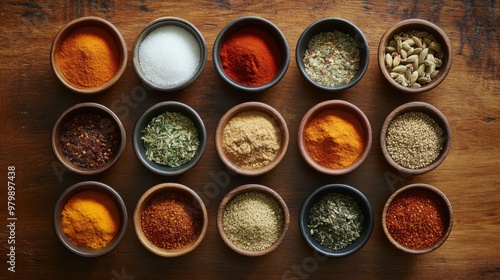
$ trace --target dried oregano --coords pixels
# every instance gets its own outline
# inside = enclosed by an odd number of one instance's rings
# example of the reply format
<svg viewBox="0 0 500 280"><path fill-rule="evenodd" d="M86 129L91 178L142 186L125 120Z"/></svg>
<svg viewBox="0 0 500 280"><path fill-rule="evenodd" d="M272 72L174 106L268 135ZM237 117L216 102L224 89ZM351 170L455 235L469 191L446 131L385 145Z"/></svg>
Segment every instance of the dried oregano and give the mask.
<svg viewBox="0 0 500 280"><path fill-rule="evenodd" d="M305 71L310 78L320 84L329 87L340 86L349 82L355 75L359 67L360 57L360 53L356 43L353 38L349 35L339 31L323 32L316 35L309 41L304 57L303 62L305 66Z"/></svg>
<svg viewBox="0 0 500 280"><path fill-rule="evenodd" d="M327 194L316 203L312 207L309 214L309 219L308 226L312 237L322 245L333 250L337 250L345 248L359 238L363 227L363 216L362 211L358 204L351 196L333 192Z"/></svg>
<svg viewBox="0 0 500 280"><path fill-rule="evenodd" d="M144 142L146 156L148 160L153 161L159 164L173 167L177 167L191 160L196 154L200 145L200 141L198 137L198 131L191 119L177 112L165 112L157 117L153 118L143 131L142 139Z"/></svg>

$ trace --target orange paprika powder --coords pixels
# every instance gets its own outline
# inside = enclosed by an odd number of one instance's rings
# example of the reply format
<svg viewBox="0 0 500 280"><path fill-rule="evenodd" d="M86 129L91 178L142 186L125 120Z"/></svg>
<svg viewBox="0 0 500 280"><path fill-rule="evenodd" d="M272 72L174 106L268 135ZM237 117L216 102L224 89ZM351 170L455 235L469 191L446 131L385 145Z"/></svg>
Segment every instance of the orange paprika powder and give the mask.
<svg viewBox="0 0 500 280"><path fill-rule="evenodd" d="M364 130L360 123L355 116L342 110L332 109L320 113L312 119L305 129L304 134L305 143L308 153L314 161L327 168L338 169L347 167L353 164L362 154L364 150Z"/></svg>
<svg viewBox="0 0 500 280"><path fill-rule="evenodd" d="M88 88L101 86L110 80L118 70L119 58L119 53L117 45L113 37L104 30L95 26L85 26L77 29L70 34L63 42L59 50L57 50L55 55L57 63L64 77L71 83L77 86Z"/></svg>
<svg viewBox="0 0 500 280"><path fill-rule="evenodd" d="M265 30L253 27L247 27L237 31L230 35L221 48L220 56L223 68L227 75L235 81L241 84L249 86L260 86L265 84L271 82L278 72L281 59L281 55L276 42Z"/></svg>

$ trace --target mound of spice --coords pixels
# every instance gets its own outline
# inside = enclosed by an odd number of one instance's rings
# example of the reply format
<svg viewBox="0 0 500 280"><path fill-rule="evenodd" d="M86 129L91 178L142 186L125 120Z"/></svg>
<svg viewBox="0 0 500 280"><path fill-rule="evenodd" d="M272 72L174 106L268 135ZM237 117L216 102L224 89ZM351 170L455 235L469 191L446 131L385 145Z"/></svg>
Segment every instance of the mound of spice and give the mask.
<svg viewBox="0 0 500 280"><path fill-rule="evenodd" d="M413 189L402 192L394 199L389 206L386 213L386 225L389 232L396 242L409 249L426 249L437 243L445 233L446 212L444 203L439 196L429 191L422 189Z"/></svg>
<svg viewBox="0 0 500 280"><path fill-rule="evenodd" d="M431 164L439 155L443 148L444 136L444 132L432 117L422 112L408 112L398 116L389 124L386 140L387 149L393 160L402 166L412 169L417 169L425 167Z"/></svg>
<svg viewBox="0 0 500 280"><path fill-rule="evenodd" d="M85 26L77 29L71 33L63 41L59 50L55 52L56 61L64 77L72 84L82 87L89 88L101 86L110 80L118 70L119 65L119 50L115 41L111 35L101 28L94 26Z"/></svg>
<svg viewBox="0 0 500 280"><path fill-rule="evenodd" d="M333 109L321 112L311 120L305 128L304 133L305 145L308 153L314 161L327 168L338 169L347 167L353 164L362 154L364 150L364 130L357 118L353 115L342 110Z"/></svg>
<svg viewBox="0 0 500 280"><path fill-rule="evenodd" d="M222 147L225 154L229 159L232 162L244 169L257 169L265 166L272 162L277 155L281 145L281 130L275 119L268 114L257 110L252 110L239 113L230 120L223 129L222 142Z"/></svg>
<svg viewBox="0 0 500 280"><path fill-rule="evenodd" d="M253 27L247 27L236 31L228 37L222 46L220 56L223 69L230 78L241 84L249 86L260 86L272 81L278 72L281 59L281 55L277 44L273 37L264 30Z"/></svg>
<svg viewBox="0 0 500 280"><path fill-rule="evenodd" d="M191 78L197 70L201 61L201 53L199 44L196 38L184 28L177 26L171 25L169 26L162 26L157 28L148 34L140 44L138 52L138 58L140 66L146 78L155 84L162 86L172 86L180 84Z"/></svg>
<svg viewBox="0 0 500 280"><path fill-rule="evenodd" d="M65 205L61 214L62 218L62 228L68 239L76 245L93 249L99 249L106 246L116 235L119 229L120 223L120 216L116 203L107 195L98 191L91 190L78 193L71 197Z"/></svg>
<svg viewBox="0 0 500 280"><path fill-rule="evenodd" d="M90 169L99 167L107 163L114 155L117 151L120 143L120 139L114 123L109 119L97 114L80 114L73 118L67 123L63 127L60 139L60 146L64 155L76 166Z"/></svg>
<svg viewBox="0 0 500 280"><path fill-rule="evenodd" d="M224 231L229 240L236 246L242 249L252 251L260 251L266 249L276 242L282 233L283 225L283 212L278 202L272 196L260 192L253 191L244 193L237 196L227 204L224 210L222 223Z"/></svg>
<svg viewBox="0 0 500 280"><path fill-rule="evenodd" d="M349 82L354 76L359 68L360 57L359 50L355 41L350 35L339 31L322 32L314 36L310 41L305 52L303 60L305 71L310 78L321 85L331 87L340 86Z"/></svg>
<svg viewBox="0 0 500 280"><path fill-rule="evenodd" d="M179 249L191 243L198 236L202 229L203 217L202 212L198 210L197 206L193 204L193 200L186 195L180 192L172 191L174 192L164 192L153 197L141 213L141 225L144 233L148 240L158 247L170 250Z"/></svg>
<svg viewBox="0 0 500 280"><path fill-rule="evenodd" d="M147 159L162 165L173 167L177 167L182 165L191 160L197 154L200 144L200 140L198 136L198 131L193 122L189 117L177 112L166 112L154 118L153 118L143 131L143 135L141 139L144 141L145 151Z"/></svg>
<svg viewBox="0 0 500 280"><path fill-rule="evenodd" d="M355 200L351 196L333 192L335 193L328 193L312 206L309 215L308 227L309 227L311 236L322 245L333 250L338 250L343 249L350 245L359 237L363 227L364 216L361 209Z"/></svg>

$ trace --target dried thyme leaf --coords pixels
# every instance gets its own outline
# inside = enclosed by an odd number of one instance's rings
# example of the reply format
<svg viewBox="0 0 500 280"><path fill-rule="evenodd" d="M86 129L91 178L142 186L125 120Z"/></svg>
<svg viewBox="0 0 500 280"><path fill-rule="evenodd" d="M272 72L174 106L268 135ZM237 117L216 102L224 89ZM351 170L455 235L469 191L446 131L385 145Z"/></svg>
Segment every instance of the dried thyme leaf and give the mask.
<svg viewBox="0 0 500 280"><path fill-rule="evenodd" d="M340 31L323 32L316 35L311 39L305 52L303 61L305 66L305 71L310 78L322 85L332 87L344 85L352 79L358 70L360 61L359 50L356 43L352 37Z"/></svg>
<svg viewBox="0 0 500 280"><path fill-rule="evenodd" d="M191 160L196 154L200 145L200 141L198 135L198 131L191 119L177 112L167 112L152 119L143 131L142 139L144 142L145 152L147 159L162 165L173 167L177 167Z"/></svg>

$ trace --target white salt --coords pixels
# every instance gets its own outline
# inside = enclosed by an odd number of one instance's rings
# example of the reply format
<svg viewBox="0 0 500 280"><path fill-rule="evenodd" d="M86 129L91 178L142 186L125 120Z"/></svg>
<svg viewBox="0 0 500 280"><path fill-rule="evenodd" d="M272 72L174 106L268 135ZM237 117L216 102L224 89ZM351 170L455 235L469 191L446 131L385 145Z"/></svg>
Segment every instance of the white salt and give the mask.
<svg viewBox="0 0 500 280"><path fill-rule="evenodd" d="M174 26L163 26L155 29L147 35L140 45L138 53L140 66L143 72L148 79L155 84L162 86L173 86L185 82L194 75L200 63L200 48L198 42L194 36L182 27Z"/></svg>

